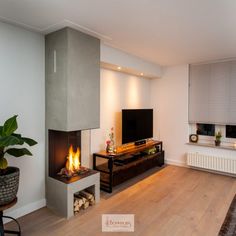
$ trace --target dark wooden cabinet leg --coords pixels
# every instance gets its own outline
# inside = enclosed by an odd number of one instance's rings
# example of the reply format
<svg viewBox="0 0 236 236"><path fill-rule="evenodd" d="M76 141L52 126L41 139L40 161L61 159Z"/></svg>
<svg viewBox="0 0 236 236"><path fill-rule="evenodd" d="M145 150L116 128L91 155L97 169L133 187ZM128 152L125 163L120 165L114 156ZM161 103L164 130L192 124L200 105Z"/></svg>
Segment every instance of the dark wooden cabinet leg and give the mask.
<svg viewBox="0 0 236 236"><path fill-rule="evenodd" d="M108 160L108 164L109 174L109 192L112 193L112 189L113 179L113 158L112 158Z"/></svg>
<svg viewBox="0 0 236 236"><path fill-rule="evenodd" d="M2 216L3 218L3 213L1 210L0 215L0 236L4 236L4 230L3 221Z"/></svg>

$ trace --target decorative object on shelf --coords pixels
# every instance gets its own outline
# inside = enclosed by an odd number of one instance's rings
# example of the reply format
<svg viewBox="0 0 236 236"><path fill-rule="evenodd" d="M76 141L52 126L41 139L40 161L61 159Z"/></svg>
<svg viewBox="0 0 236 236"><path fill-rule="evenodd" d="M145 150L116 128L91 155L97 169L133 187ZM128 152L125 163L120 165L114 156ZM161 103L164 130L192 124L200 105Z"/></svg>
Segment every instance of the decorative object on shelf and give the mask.
<svg viewBox="0 0 236 236"><path fill-rule="evenodd" d="M108 153L112 152L111 143L110 139L109 141L108 139L106 142L106 152Z"/></svg>
<svg viewBox="0 0 236 236"><path fill-rule="evenodd" d="M198 135L196 134L191 134L189 137L189 141L195 143L199 142L198 141Z"/></svg>
<svg viewBox="0 0 236 236"><path fill-rule="evenodd" d="M116 151L114 137L114 128L112 127L110 131L109 136L110 139L106 141L106 146L107 144L106 149L107 153L115 153Z"/></svg>
<svg viewBox="0 0 236 236"><path fill-rule="evenodd" d="M20 148L17 146L25 144L32 146L38 143L35 140L21 136L21 134L14 133L18 127L16 118L18 117L16 115L6 120L3 126L0 126L0 205L4 205L9 203L15 199L18 190L19 180L19 168L13 167L8 167L8 163L5 157L6 154L16 157L27 155L32 155L28 149L24 148ZM16 144L17 148L13 148Z"/></svg>
<svg viewBox="0 0 236 236"><path fill-rule="evenodd" d="M221 142L221 138L222 136L221 131L218 131L215 135L215 146L220 146Z"/></svg>
<svg viewBox="0 0 236 236"><path fill-rule="evenodd" d="M157 153L157 148L155 147L151 147L153 148L150 148L146 150L145 150L142 152L148 155L151 155Z"/></svg>

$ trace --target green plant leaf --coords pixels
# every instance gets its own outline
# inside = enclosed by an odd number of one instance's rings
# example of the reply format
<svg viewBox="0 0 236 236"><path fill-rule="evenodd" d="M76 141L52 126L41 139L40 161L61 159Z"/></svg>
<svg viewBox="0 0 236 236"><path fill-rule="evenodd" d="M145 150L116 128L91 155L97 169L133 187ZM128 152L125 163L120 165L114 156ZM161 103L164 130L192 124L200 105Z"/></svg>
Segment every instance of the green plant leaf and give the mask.
<svg viewBox="0 0 236 236"><path fill-rule="evenodd" d="M11 148L5 151L5 152L13 156L18 157L26 155L28 155L32 156L32 154L28 149L24 148L18 148L20 149L16 148Z"/></svg>
<svg viewBox="0 0 236 236"><path fill-rule="evenodd" d="M17 144L22 145L23 145L25 141L23 140L20 134L16 134L14 133L11 135L19 139L19 143Z"/></svg>
<svg viewBox="0 0 236 236"><path fill-rule="evenodd" d="M0 136L4 136L2 135L3 131L3 126L0 126Z"/></svg>
<svg viewBox="0 0 236 236"><path fill-rule="evenodd" d="M14 136L18 138L21 138L23 136L20 134L12 133L12 136Z"/></svg>
<svg viewBox="0 0 236 236"><path fill-rule="evenodd" d="M4 137L0 137L0 147L6 147L18 144L20 144L20 141L17 137L13 136L6 136Z"/></svg>
<svg viewBox="0 0 236 236"><path fill-rule="evenodd" d="M36 145L38 143L36 141L30 138L22 137L22 140L30 146Z"/></svg>
<svg viewBox="0 0 236 236"><path fill-rule="evenodd" d="M24 137L21 136L21 134L17 134L13 133L12 135L18 138L20 142L19 144L22 145L24 143L26 143L30 146L36 145L38 143L36 141L30 138Z"/></svg>
<svg viewBox="0 0 236 236"><path fill-rule="evenodd" d="M14 116L5 121L2 132L2 136L8 136L12 134L18 127L16 117L17 119L17 115L14 115Z"/></svg>
<svg viewBox="0 0 236 236"><path fill-rule="evenodd" d="M8 165L8 164L7 160L3 157L1 158L0 159L0 169L6 169Z"/></svg>

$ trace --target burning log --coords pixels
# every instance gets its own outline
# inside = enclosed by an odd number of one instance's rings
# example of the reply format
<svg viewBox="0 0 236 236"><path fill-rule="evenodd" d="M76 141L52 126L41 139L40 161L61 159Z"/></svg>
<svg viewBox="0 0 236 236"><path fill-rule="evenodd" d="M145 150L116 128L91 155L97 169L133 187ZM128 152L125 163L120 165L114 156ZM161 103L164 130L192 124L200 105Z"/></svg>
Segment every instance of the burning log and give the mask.
<svg viewBox="0 0 236 236"><path fill-rule="evenodd" d="M81 166L80 165L80 150L78 147L76 152L75 153L72 144L69 149L68 156L65 158L67 158L66 163L64 168L62 168L58 174L59 175L63 177L69 178L74 176L77 175L80 170Z"/></svg>

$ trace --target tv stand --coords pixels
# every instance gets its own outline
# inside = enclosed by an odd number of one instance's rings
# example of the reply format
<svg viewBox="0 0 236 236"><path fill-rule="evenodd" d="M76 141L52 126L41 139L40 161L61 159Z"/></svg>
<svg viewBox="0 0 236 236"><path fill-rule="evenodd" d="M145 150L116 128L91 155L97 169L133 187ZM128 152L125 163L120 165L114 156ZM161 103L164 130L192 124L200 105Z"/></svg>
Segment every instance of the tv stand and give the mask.
<svg viewBox="0 0 236 236"><path fill-rule="evenodd" d="M137 146L134 143L129 145L123 145L117 148L117 152L113 154L110 154L105 151L93 154L93 169L99 171L100 171L100 188L105 191L111 193L113 188L113 187L150 169L156 166L160 166L164 165L164 152L162 149L162 142L160 141L149 140L144 144ZM97 164L97 158L101 158L107 162L102 161L102 164ZM149 151L152 150L152 152Z"/></svg>
<svg viewBox="0 0 236 236"><path fill-rule="evenodd" d="M140 140L135 142L135 144L134 142L135 146L137 146L141 145L146 144L146 140L144 139L145 140Z"/></svg>

